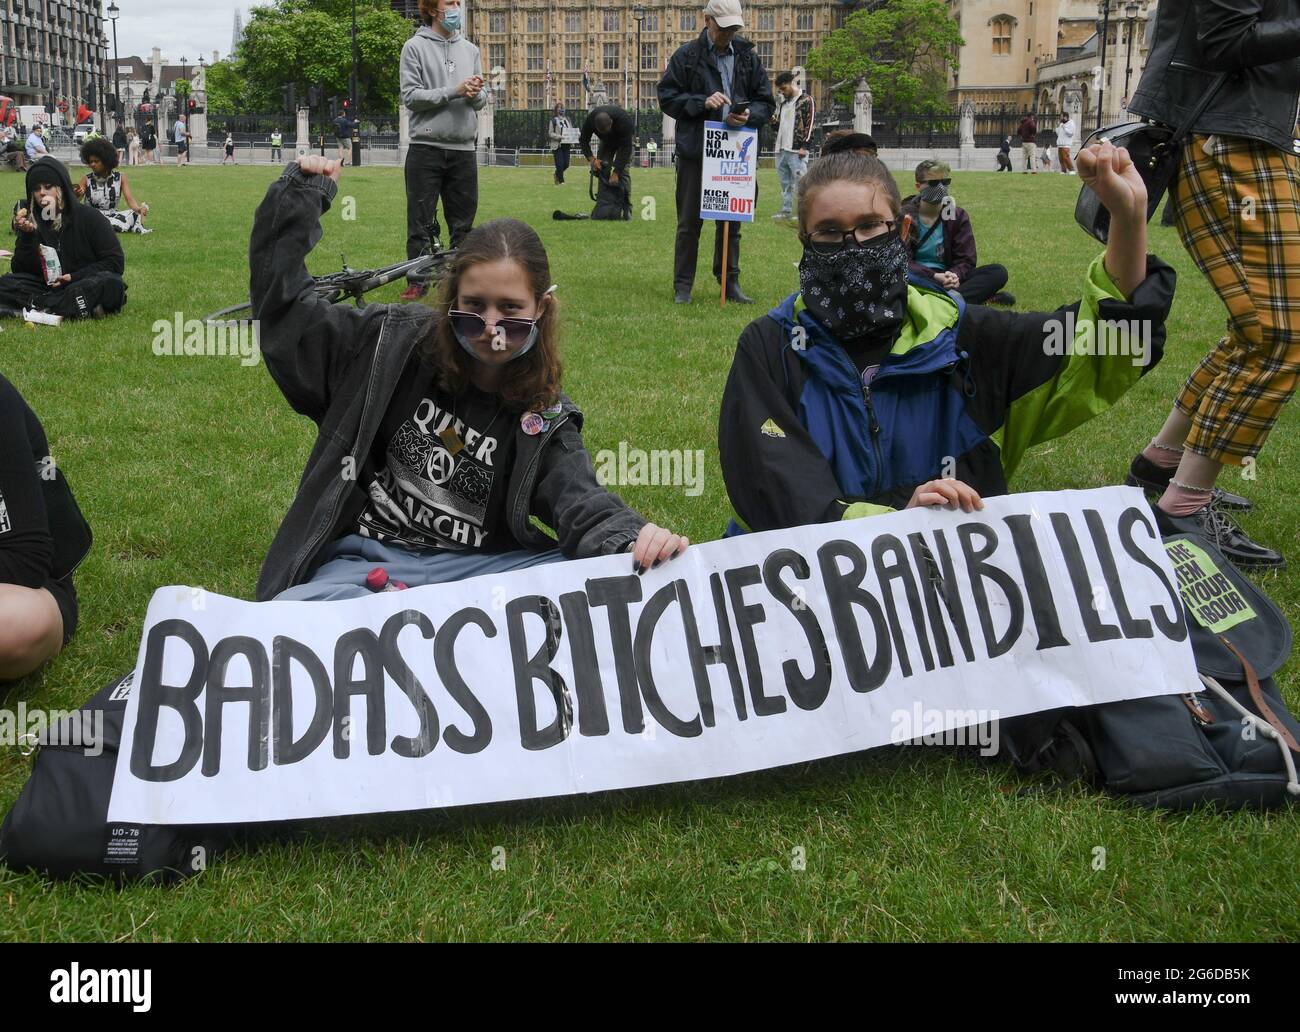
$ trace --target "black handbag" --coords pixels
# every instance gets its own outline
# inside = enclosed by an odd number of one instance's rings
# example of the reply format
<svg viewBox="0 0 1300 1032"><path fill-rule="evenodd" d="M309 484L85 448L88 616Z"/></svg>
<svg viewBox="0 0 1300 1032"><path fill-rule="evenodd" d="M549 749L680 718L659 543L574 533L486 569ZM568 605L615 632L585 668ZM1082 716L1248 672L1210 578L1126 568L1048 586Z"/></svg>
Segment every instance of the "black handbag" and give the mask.
<svg viewBox="0 0 1300 1032"><path fill-rule="evenodd" d="M1084 140L1081 150L1094 141L1107 142L1127 150L1146 186L1147 192L1147 221L1151 219L1178 170L1181 146L1191 131L1193 125L1207 107L1226 79L1228 73L1220 73L1190 113L1176 129L1162 123L1138 120L1100 127ZM1087 233L1103 243L1107 241L1111 215L1088 184L1082 184L1075 208L1075 220Z"/></svg>

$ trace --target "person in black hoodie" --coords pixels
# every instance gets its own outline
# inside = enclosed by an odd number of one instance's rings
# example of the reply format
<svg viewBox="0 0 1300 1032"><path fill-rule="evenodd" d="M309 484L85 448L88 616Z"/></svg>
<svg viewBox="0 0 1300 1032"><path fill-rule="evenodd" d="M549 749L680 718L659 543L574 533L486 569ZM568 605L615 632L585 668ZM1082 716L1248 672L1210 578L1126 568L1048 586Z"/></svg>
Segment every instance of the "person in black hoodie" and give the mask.
<svg viewBox="0 0 1300 1032"><path fill-rule="evenodd" d="M73 635L77 621L77 599L72 573L90 549L92 536L67 483L52 457L42 425L16 388L0 374L0 610L0 683L27 675L57 654Z"/></svg>
<svg viewBox="0 0 1300 1032"><path fill-rule="evenodd" d="M26 178L26 197L15 204L12 225L17 237L9 275L0 276L0 305L15 315L20 308L35 308L66 317L96 317L120 310L126 301L123 252L112 226L97 209L77 203L67 167L53 157L43 157L29 168ZM42 248L50 248L58 255L58 276L47 279L47 257Z"/></svg>

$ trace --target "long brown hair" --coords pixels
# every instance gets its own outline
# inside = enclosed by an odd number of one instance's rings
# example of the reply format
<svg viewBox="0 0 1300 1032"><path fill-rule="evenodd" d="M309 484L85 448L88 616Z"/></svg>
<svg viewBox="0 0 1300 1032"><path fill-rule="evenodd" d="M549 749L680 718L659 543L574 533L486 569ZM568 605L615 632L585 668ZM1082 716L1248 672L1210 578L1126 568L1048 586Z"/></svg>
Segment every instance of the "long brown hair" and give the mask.
<svg viewBox="0 0 1300 1032"><path fill-rule="evenodd" d="M439 387L457 396L468 388L476 359L465 352L455 337L447 314L457 299L461 279L466 270L478 264L504 260L515 261L523 271L534 299L542 307L537 321L538 337L529 353L508 363L498 393L506 407L514 411L541 410L558 402L562 369L558 351L559 323L558 303L553 293L543 306L541 302L551 283L548 256L538 235L527 223L511 218L498 218L477 226L463 240L448 274L441 283L431 328L421 341L421 349L434 368Z"/></svg>

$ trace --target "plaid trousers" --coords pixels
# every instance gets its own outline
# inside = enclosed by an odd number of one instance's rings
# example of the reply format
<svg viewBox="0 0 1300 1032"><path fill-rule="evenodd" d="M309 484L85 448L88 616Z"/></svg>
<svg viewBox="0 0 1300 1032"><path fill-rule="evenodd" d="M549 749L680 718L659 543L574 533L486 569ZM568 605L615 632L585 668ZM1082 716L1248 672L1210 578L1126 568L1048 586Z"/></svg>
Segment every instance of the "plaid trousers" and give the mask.
<svg viewBox="0 0 1300 1032"><path fill-rule="evenodd" d="M1300 157L1245 137L1193 134L1183 147L1179 172L1171 193L1183 244L1228 310L1227 333L1193 370L1174 403L1193 423L1184 446L1195 453L1226 464L1241 464L1258 454L1282 409L1296 390L1300 368L1300 167Z"/></svg>

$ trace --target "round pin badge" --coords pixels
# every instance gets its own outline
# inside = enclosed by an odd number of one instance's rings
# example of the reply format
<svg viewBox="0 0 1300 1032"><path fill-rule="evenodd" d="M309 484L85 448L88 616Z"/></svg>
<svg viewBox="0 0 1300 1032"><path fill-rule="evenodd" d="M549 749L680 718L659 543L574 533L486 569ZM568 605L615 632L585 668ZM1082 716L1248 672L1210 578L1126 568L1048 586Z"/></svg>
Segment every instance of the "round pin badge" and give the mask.
<svg viewBox="0 0 1300 1032"><path fill-rule="evenodd" d="M541 414L545 420L553 420L561 414L562 410L562 406L558 403L541 411Z"/></svg>
<svg viewBox="0 0 1300 1032"><path fill-rule="evenodd" d="M524 432L530 435L537 435L543 428L544 422L541 416L535 412L526 412L521 419L521 425Z"/></svg>

